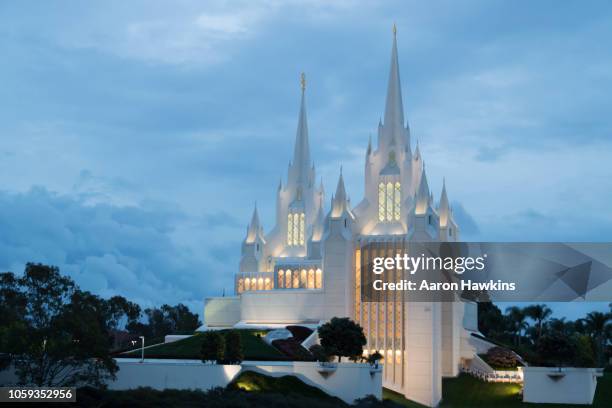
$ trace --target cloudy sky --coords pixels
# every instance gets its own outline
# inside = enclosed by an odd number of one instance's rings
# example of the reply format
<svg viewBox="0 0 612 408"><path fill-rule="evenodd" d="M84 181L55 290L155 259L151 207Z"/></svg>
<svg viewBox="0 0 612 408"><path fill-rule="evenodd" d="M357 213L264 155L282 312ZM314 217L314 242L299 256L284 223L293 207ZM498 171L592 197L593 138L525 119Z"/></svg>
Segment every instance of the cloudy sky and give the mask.
<svg viewBox="0 0 612 408"><path fill-rule="evenodd" d="M393 22L397 24L404 102L414 139L419 138L431 185L437 198L444 177L467 240L530 241L612 241L612 96L612 52L612 5L607 2L503 2L491 1L381 2L273 1L258 2L116 1L92 3L2 2L0 8L0 270L21 271L28 260L58 265L84 288L108 296L119 293L148 306L182 301L201 313L202 298L230 290L245 228L256 199L266 228L272 227L276 185L285 175L295 133L299 96L299 72L307 72L307 97L312 154L328 191L333 190L341 163L353 203L361 199L364 149L383 111ZM558 314L575 317L585 309L558 305Z"/></svg>

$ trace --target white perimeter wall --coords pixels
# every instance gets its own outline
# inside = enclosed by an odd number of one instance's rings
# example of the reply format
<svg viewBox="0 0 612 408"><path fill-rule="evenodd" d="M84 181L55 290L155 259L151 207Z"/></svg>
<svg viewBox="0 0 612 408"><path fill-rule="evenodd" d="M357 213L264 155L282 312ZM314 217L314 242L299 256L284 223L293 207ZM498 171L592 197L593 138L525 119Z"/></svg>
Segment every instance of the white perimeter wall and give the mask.
<svg viewBox="0 0 612 408"><path fill-rule="evenodd" d="M110 389L119 390L143 387L149 387L160 390L167 389L197 389L206 390L216 387L224 387L236 377L241 370L255 371L267 375L277 377L288 375L294 375L309 385L314 386L333 396L337 397L348 403L352 403L356 399L372 395L379 399L382 399L382 378L380 372L371 374L369 364L339 363L336 371L323 375L317 371L318 364L311 362L250 362L246 361L241 365L217 365L205 364L197 360L145 360L144 364L137 359L118 359L119 370L115 381L109 384Z"/></svg>
<svg viewBox="0 0 612 408"><path fill-rule="evenodd" d="M589 368L563 368L561 373L565 376L555 380L548 375L558 372L558 369L545 367L526 367L523 369L524 375L524 382L523 401L534 403L554 403L577 404L592 404L597 383L597 377L601 376L597 369Z"/></svg>
<svg viewBox="0 0 612 408"><path fill-rule="evenodd" d="M294 289L284 290L243 292L241 296L240 308L242 321L262 323L291 322L298 322L308 320L318 321L328 319L334 316L345 316L345 308L335 299L327 295L321 290L305 290Z"/></svg>

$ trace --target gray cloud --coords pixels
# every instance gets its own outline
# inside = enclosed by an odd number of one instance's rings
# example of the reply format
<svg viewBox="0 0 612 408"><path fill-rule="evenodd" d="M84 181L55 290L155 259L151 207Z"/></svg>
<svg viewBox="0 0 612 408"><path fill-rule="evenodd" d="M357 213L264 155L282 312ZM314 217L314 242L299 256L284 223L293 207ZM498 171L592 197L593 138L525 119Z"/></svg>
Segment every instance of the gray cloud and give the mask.
<svg viewBox="0 0 612 408"><path fill-rule="evenodd" d="M173 239L172 234L188 217L175 208L149 202L138 206L119 206L104 204L89 205L78 198L52 193L40 187L18 194L0 192L0 270L12 270L20 274L26 262L41 262L59 266L63 272L73 277L81 287L106 296L121 294L145 305L158 304L165 302L186 302L199 306L204 296L216 294L230 282L231 273L223 274L224 269L208 261L210 255L204 251L200 253L178 243Z"/></svg>

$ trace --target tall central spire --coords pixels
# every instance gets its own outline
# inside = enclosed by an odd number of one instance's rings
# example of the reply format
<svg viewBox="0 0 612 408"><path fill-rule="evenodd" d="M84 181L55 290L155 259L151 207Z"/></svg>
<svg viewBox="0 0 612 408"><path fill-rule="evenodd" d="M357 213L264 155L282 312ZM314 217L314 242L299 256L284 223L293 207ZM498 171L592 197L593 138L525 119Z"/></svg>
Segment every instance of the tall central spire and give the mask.
<svg viewBox="0 0 612 408"><path fill-rule="evenodd" d="M305 75L303 72L300 79L301 93L301 103L298 122L292 167L294 173L295 181L300 182L304 182L308 180L310 164L310 155L307 120L305 102L305 94L306 82Z"/></svg>
<svg viewBox="0 0 612 408"><path fill-rule="evenodd" d="M399 70L396 33L397 31L394 23L393 30L393 41L391 57L391 62L387 93L386 100L384 120L384 126L392 128L394 130L403 128L404 124L404 115L401 91L400 75Z"/></svg>

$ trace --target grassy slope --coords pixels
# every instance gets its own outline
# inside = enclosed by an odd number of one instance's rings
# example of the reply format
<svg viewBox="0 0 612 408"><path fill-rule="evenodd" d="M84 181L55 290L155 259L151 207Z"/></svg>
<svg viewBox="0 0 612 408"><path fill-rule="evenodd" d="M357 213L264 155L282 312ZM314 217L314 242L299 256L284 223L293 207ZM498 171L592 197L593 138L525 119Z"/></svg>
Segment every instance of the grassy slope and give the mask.
<svg viewBox="0 0 612 408"><path fill-rule="evenodd" d="M202 339L200 333L193 336L182 340L145 349L145 358L166 358L189 359L199 359ZM274 360L282 360L286 359L278 350L264 342L262 338L257 337L255 333L262 333L256 330L239 330L241 337L244 355L245 360L263 360L267 361ZM140 357L140 350L136 350L131 352L119 355L122 357Z"/></svg>
<svg viewBox="0 0 612 408"><path fill-rule="evenodd" d="M267 393L290 394L295 394L302 397L315 398L327 402L331 402L342 406L346 405L339 399L329 395L318 388L306 384L296 377L290 375L279 377L272 377L250 371L245 371L233 380L228 387L235 387L244 391L257 393L262 392Z"/></svg>
<svg viewBox="0 0 612 408"><path fill-rule="evenodd" d="M584 405L550 404L532 404L522 403L521 398L518 394L520 386L515 384L505 383L485 383L467 375L462 375L457 378L443 379L443 400L439 407L444 408L528 408L573 408L584 407ZM606 373L598 382L593 408L612 408L612 373ZM391 400L406 407L418 408L423 406L406 399L401 395L385 389L383 393L383 398Z"/></svg>

